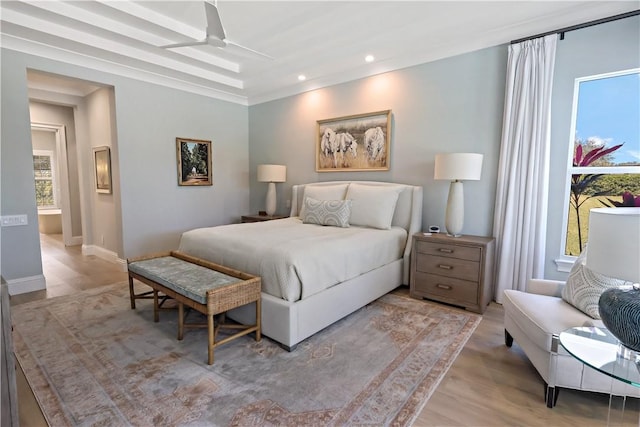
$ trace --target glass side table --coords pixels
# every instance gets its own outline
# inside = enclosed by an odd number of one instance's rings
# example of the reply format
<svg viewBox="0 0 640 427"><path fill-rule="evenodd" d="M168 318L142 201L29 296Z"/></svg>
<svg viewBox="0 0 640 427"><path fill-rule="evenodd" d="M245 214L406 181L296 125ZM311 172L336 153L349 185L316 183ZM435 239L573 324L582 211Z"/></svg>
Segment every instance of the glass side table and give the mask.
<svg viewBox="0 0 640 427"><path fill-rule="evenodd" d="M574 327L561 332L559 338L561 345L568 353L588 366L606 375L636 387L640 387L640 354L627 349L620 344L619 340L606 329L592 326L593 327ZM610 393L609 406L609 413L607 419L608 426L611 413L612 393ZM622 411L624 412L625 396Z"/></svg>

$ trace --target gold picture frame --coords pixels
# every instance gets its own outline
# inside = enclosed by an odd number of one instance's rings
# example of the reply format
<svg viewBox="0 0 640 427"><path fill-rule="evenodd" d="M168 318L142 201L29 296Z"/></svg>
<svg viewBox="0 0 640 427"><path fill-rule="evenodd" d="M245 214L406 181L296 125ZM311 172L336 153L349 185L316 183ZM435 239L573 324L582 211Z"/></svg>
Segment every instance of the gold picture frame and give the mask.
<svg viewBox="0 0 640 427"><path fill-rule="evenodd" d="M353 171L387 171L390 167L391 110L385 110L374 112L321 120L317 120L316 137L316 172Z"/></svg>
<svg viewBox="0 0 640 427"><path fill-rule="evenodd" d="M210 186L213 184L212 177L212 142L208 140L203 140L183 138L176 138L178 181L179 186Z"/></svg>
<svg viewBox="0 0 640 427"><path fill-rule="evenodd" d="M112 178L111 173L110 150L109 146L102 146L100 147L94 147L93 151L96 191L97 193L112 194Z"/></svg>

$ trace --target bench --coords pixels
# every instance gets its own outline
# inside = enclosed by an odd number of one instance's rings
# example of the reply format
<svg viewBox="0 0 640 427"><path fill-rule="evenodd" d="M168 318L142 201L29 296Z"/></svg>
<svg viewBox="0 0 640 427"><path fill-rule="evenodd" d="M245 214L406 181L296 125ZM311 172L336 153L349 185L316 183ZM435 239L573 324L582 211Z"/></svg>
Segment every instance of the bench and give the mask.
<svg viewBox="0 0 640 427"><path fill-rule="evenodd" d="M206 327L208 331L208 365L214 364L214 348L244 335L255 332L256 342L261 340L261 278L204 260L176 251L162 253L127 259L131 308L135 309L135 299L154 299L154 322L159 322L159 312L162 305L159 294L163 294L163 299L172 298L178 303L178 340L182 340L185 327ZM256 311L256 323L252 325L226 324L221 321L214 322L214 317L227 311L251 303L255 303ZM184 318L184 309L185 305L207 316L207 323L185 323ZM239 329L238 332L219 341L215 339L220 328ZM133 279L135 279L151 287L153 291L134 293Z"/></svg>

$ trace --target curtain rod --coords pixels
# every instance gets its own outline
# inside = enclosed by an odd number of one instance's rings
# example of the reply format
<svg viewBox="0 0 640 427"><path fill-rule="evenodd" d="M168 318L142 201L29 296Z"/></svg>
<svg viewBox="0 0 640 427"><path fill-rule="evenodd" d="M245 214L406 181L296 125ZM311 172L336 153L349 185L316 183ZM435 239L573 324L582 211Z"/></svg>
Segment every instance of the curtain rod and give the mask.
<svg viewBox="0 0 640 427"><path fill-rule="evenodd" d="M516 44L521 42L538 38L553 34L560 34L560 39L563 40L564 38L564 33L588 27L605 23L638 15L640 14L640 9L617 15L588 22L581 24L571 26L552 31L547 32L511 41L510 44Z"/></svg>

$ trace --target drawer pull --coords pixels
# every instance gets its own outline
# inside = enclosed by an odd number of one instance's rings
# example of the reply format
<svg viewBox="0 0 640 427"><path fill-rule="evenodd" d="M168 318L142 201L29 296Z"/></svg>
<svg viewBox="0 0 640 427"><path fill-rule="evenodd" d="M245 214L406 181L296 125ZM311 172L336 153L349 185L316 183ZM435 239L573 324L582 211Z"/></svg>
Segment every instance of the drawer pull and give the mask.
<svg viewBox="0 0 640 427"><path fill-rule="evenodd" d="M452 249L443 248L439 248L439 252L447 253L450 254L454 252Z"/></svg>
<svg viewBox="0 0 640 427"><path fill-rule="evenodd" d="M442 269L451 270L453 267L449 265L439 264L438 267Z"/></svg>
<svg viewBox="0 0 640 427"><path fill-rule="evenodd" d="M438 284L437 283L436 287L442 289L447 290L451 290L452 288L452 287L448 285Z"/></svg>

